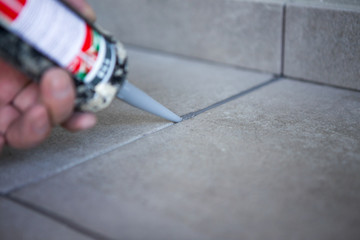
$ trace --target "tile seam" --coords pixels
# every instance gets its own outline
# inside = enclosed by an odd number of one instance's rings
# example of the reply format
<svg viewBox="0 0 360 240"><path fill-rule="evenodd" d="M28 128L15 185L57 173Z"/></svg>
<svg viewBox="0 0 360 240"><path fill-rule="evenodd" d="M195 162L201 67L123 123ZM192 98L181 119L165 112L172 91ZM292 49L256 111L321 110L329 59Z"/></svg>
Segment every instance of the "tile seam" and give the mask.
<svg viewBox="0 0 360 240"><path fill-rule="evenodd" d="M334 85L327 83L317 82L313 80L305 79L297 77L294 77L290 75L283 75L282 77L292 81L296 81L305 83L310 84L326 87L348 91L355 92L360 92L360 89L356 89L344 87L342 86Z"/></svg>
<svg viewBox="0 0 360 240"><path fill-rule="evenodd" d="M103 236L103 235L86 228L68 219L58 215L57 214L33 204L26 201L20 198L15 197L10 195L5 195L4 198L14 203L33 211L60 224L65 226L85 236L95 240L111 240L113 239Z"/></svg>
<svg viewBox="0 0 360 240"><path fill-rule="evenodd" d="M175 124L173 123L169 123L167 124L140 135L134 137L122 143L114 145L111 147L107 149L88 156L84 158L80 161L76 163L70 164L50 174L45 175L33 181L28 182L6 190L1 191L0 194L3 196L7 196L12 193L17 191L30 185L38 183L44 180L48 179L64 172L70 169L78 166L91 160L115 150L121 147L125 146L134 142L146 136L157 132L167 128Z"/></svg>
<svg viewBox="0 0 360 240"><path fill-rule="evenodd" d="M183 120L187 120L195 117L205 112L220 106L244 96L256 91L280 80L282 76L274 76L274 77L267 81L260 84L254 86L248 89L222 100L211 105L207 107L194 112L189 113L182 116Z"/></svg>
<svg viewBox="0 0 360 240"><path fill-rule="evenodd" d="M282 24L281 35L282 33L281 40L281 60L280 58L281 64L280 75L283 76L284 76L285 66L285 53L286 35L286 15L287 3L283 4L282 17Z"/></svg>

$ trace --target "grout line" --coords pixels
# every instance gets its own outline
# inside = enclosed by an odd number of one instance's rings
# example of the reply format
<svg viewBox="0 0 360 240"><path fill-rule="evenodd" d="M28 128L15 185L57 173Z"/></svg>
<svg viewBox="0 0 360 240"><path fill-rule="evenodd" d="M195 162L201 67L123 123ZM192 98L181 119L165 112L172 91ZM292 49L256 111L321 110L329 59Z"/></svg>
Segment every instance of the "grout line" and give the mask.
<svg viewBox="0 0 360 240"><path fill-rule="evenodd" d="M218 102L200 110L186 114L182 116L183 120L187 120L195 117L198 115L215 108L234 100L239 98L243 96L251 93L262 88L271 84L281 79L281 77L275 76L273 78L268 81L265 82L257 85L253 87L243 91L230 97Z"/></svg>
<svg viewBox="0 0 360 240"><path fill-rule="evenodd" d="M119 144L112 145L112 146L104 150L96 152L96 153L88 155L78 162L71 164L68 165L62 168L57 169L57 171L53 172L50 174L45 175L37 179L25 183L12 188L2 192L0 192L3 196L10 194L30 185L32 185L40 182L47 179L55 176L62 173L63 172L87 162L88 161L115 150L119 148L132 143L142 138L167 128L175 124L173 123L168 123L166 124L147 132L139 135Z"/></svg>
<svg viewBox="0 0 360 240"><path fill-rule="evenodd" d="M88 229L80 225L52 212L33 204L14 196L7 195L5 198L15 203L38 213L70 228L92 239L99 240L111 240L111 238L106 237L101 234L98 233Z"/></svg>
<svg viewBox="0 0 360 240"><path fill-rule="evenodd" d="M309 84L313 84L314 85L326 87L343 90L354 92L360 92L360 90L346 87L340 86L335 85L327 83L316 82L312 80L309 80L296 77L288 76L284 75L283 78L288 80L301 82Z"/></svg>
<svg viewBox="0 0 360 240"><path fill-rule="evenodd" d="M286 13L287 5L286 2L283 6L282 17L282 27L281 34L282 32L281 41L281 61L281 67L280 72L281 76L284 76L285 58L285 52L286 34Z"/></svg>

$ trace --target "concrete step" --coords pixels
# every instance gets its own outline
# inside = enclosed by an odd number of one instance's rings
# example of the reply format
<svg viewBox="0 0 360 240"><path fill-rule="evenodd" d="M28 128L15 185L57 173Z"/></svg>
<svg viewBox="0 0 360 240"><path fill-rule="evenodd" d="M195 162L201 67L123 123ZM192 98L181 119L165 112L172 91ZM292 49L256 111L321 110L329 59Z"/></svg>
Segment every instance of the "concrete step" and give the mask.
<svg viewBox="0 0 360 240"><path fill-rule="evenodd" d="M255 1L233 0L170 0L166 1L158 0L107 0L101 1L89 0L98 14L99 22L115 34L117 38L129 44L208 60L271 73L353 89L360 90L360 41L360 3L356 0L295 0L291 1L281 0L259 0Z"/></svg>

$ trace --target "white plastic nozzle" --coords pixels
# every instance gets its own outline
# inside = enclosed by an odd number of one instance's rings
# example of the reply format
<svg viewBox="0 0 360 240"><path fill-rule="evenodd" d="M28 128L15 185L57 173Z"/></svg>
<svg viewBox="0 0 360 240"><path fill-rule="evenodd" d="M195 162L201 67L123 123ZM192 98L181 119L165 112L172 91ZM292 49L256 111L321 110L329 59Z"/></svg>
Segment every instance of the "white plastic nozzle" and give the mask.
<svg viewBox="0 0 360 240"><path fill-rule="evenodd" d="M173 122L178 122L182 121L182 118L175 114L152 98L144 92L132 84L125 80L120 89L117 95L117 97L130 105L166 119Z"/></svg>

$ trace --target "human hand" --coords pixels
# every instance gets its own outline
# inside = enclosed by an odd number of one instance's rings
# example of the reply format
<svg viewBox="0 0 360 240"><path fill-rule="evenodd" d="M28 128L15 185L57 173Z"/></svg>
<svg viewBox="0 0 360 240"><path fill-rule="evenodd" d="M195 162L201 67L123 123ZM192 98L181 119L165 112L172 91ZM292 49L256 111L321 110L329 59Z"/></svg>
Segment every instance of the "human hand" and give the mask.
<svg viewBox="0 0 360 240"><path fill-rule="evenodd" d="M87 113L74 112L75 89L73 81L67 72L58 68L49 69L42 77L40 84L36 84L15 69L3 60L0 59L0 152L5 144L20 149L33 147L45 140L50 134L52 127L60 124L70 131L78 131L90 128L94 126L96 122L95 114ZM95 13L85 0L65 0L85 17L91 21L95 21Z"/></svg>

